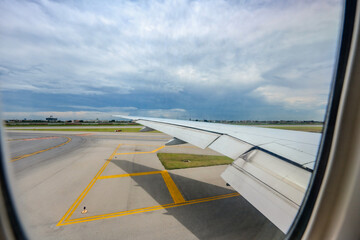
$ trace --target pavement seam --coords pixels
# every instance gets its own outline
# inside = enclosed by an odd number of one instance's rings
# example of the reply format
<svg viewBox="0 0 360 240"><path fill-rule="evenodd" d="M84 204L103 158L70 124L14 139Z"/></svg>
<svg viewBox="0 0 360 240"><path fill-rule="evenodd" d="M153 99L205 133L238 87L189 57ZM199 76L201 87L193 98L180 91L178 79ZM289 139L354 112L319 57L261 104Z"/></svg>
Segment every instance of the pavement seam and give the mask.
<svg viewBox="0 0 360 240"><path fill-rule="evenodd" d="M118 149L120 148L121 144L119 144L115 150L109 158L104 164L87 186L80 195L71 206L65 214L61 219L57 225L58 226L60 226L63 221L65 221L69 220L69 219L75 210L79 205L82 201L93 186L97 180L97 179L102 173L115 155Z"/></svg>
<svg viewBox="0 0 360 240"><path fill-rule="evenodd" d="M210 197L191 200L180 203L174 203L168 204L149 207L130 210L119 212L93 216L81 218L73 219L66 221L63 223L57 225L57 226L74 224L92 221L99 220L116 217L129 215L147 212L165 209L170 208L183 206L200 203L208 202L223 199L240 196L240 194L238 193L229 193L231 194L227 194Z"/></svg>
<svg viewBox="0 0 360 240"><path fill-rule="evenodd" d="M56 226L60 226L79 223L92 221L116 217L140 213L159 210L168 208L177 207L193 204L212 201L227 198L239 196L241 195L238 193L233 193L209 197L191 200L186 201L183 197L172 178L167 170L156 171L124 174L116 175L100 176L104 171L110 162L114 157L118 155L135 154L154 153L160 150L166 146L162 146L152 151L146 152L116 153L121 145L127 145L125 144L119 144L115 150L109 158L104 164L91 181L72 205L61 219ZM100 215L71 219L70 218L93 186L97 180L124 177L147 175L151 174L161 174L172 198L174 202L167 204L124 211Z"/></svg>
<svg viewBox="0 0 360 240"><path fill-rule="evenodd" d="M14 162L21 159L35 155L49 150L63 146L70 142L72 139L69 137L64 137L68 139L65 143L60 144L56 146L51 147L43 150L38 151L28 154L23 155L21 156L15 157L10 160L10 162Z"/></svg>

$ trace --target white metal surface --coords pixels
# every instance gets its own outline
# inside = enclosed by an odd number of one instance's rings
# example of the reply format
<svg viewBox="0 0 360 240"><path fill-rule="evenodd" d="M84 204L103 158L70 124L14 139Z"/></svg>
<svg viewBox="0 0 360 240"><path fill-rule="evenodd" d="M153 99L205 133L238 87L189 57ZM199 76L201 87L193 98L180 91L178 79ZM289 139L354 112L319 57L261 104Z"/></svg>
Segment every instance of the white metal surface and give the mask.
<svg viewBox="0 0 360 240"><path fill-rule="evenodd" d="M316 157L321 137L321 134L317 133L264 128L248 126L244 126L223 124L202 122L179 120L130 116L114 115L123 118L132 119L140 123L140 121L147 121L144 125L151 127L149 124L158 123L163 123L175 129L176 126L186 128L189 130L185 135L189 135L192 130L199 130L202 132L212 133L218 136L223 135L227 135L254 146L256 146L290 160L300 165L313 169L314 162ZM164 132L172 136L176 136L170 133L169 129L167 128L163 130L157 129L158 130ZM200 145L192 143L195 145L203 148L209 141ZM178 138L190 143L191 143L185 139L178 137ZM163 129L163 124L158 126ZM201 134L195 138L202 137ZM197 136L198 132L199 131L195 131Z"/></svg>
<svg viewBox="0 0 360 240"><path fill-rule="evenodd" d="M269 143L261 146L261 148L265 149L273 153L291 160L303 166L304 165L315 161L316 155L312 155L308 153L294 148L279 144L275 142L273 143Z"/></svg>
<svg viewBox="0 0 360 240"><path fill-rule="evenodd" d="M145 120L138 120L137 122L153 129L155 129L182 140L204 149L209 145L217 138L219 137L219 135L213 133L185 127L166 124L158 122L153 122Z"/></svg>
<svg viewBox="0 0 360 240"><path fill-rule="evenodd" d="M253 147L253 146L247 143L234 138L226 135L223 135L217 139L209 146L209 148L233 159L237 159L238 158L244 153Z"/></svg>
<svg viewBox="0 0 360 240"><path fill-rule="evenodd" d="M129 118L148 127L161 131L174 137L202 148L210 148L235 160L222 175L223 179L227 182L270 220L281 230L286 234L302 202L311 174L316 156L321 134L242 126L165 119L119 116L123 118Z"/></svg>
<svg viewBox="0 0 360 240"><path fill-rule="evenodd" d="M165 142L165 146L170 146L184 144L188 143L186 142L174 137L174 138L170 140L166 143Z"/></svg>
<svg viewBox="0 0 360 240"><path fill-rule="evenodd" d="M286 233L290 226L302 202L311 174L310 172L281 160L273 156L255 149L254 153L249 156L246 161L240 158L234 161L222 175L223 179L233 187L237 191L243 195L247 200L277 226L281 230Z"/></svg>
<svg viewBox="0 0 360 240"><path fill-rule="evenodd" d="M298 206L292 202L282 197L270 188L259 181L255 178L245 172L238 169L230 165L224 172L221 176L224 180L228 183L263 214L265 216L271 221L282 231L286 233L296 214L298 209Z"/></svg>

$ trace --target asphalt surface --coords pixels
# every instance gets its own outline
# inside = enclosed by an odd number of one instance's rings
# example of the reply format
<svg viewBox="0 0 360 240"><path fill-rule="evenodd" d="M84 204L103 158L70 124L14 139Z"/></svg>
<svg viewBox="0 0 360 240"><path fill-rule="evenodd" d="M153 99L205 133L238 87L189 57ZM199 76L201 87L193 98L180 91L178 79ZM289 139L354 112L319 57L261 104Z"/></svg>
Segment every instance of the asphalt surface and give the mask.
<svg viewBox="0 0 360 240"><path fill-rule="evenodd" d="M138 125L131 126L127 125L123 126L119 125L115 126L109 125L111 126L86 126L88 125L62 126L55 125L53 126L49 125L45 126L29 126L23 125L25 126L18 126L8 127L8 129L16 130L25 129L71 129L88 128L92 129L91 128L95 129L100 128L100 129L105 128L112 128L116 129L123 128L141 128L144 126Z"/></svg>
<svg viewBox="0 0 360 240"><path fill-rule="evenodd" d="M9 165L13 181L15 196L22 221L31 239L279 239L284 237L283 233L279 230L250 204L230 187L226 186L220 175L226 166L207 167L166 171L158 159L156 153L163 152L202 154L218 154L210 150L202 150L190 145L163 147L170 137L160 133L117 133L31 132L7 131L7 141L9 149ZM83 214L84 206L88 212Z"/></svg>

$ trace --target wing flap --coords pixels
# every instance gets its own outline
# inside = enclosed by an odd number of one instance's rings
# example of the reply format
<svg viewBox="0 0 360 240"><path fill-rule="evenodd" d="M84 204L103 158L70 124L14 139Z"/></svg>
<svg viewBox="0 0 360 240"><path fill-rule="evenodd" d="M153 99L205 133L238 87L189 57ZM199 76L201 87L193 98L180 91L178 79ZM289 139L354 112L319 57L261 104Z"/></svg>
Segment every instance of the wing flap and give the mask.
<svg viewBox="0 0 360 240"><path fill-rule="evenodd" d="M267 185L250 175L246 172L231 165L222 173L221 177L228 183L237 191L248 201L255 207L266 217L271 221L282 231L286 233L296 214L298 210L298 206L292 202L278 194L272 189Z"/></svg>
<svg viewBox="0 0 360 240"><path fill-rule="evenodd" d="M176 120L150 118L119 116L120 117L133 119L137 122L146 126L160 131L201 148L210 148L235 160L224 172L221 176L228 183L281 230L286 234L303 200L312 171L321 134L252 127L217 124Z"/></svg>
<svg viewBox="0 0 360 240"><path fill-rule="evenodd" d="M248 151L253 147L252 145L232 137L226 135L222 135L214 141L210 146L209 144L209 148L233 159L237 159L238 158L243 154Z"/></svg>
<svg viewBox="0 0 360 240"><path fill-rule="evenodd" d="M167 124L159 122L155 122L144 120L138 120L137 122L148 127L152 128L165 133L169 135L177 138L201 148L204 149L217 139L220 135L218 134L213 133L199 130L180 126L176 125Z"/></svg>
<svg viewBox="0 0 360 240"><path fill-rule="evenodd" d="M287 146L274 142L276 143L271 143L263 145L260 147L264 149L280 156L286 156L289 160L289 158L294 162L302 166L303 166L309 162L315 161L315 156L309 154L303 151L301 151L292 147Z"/></svg>

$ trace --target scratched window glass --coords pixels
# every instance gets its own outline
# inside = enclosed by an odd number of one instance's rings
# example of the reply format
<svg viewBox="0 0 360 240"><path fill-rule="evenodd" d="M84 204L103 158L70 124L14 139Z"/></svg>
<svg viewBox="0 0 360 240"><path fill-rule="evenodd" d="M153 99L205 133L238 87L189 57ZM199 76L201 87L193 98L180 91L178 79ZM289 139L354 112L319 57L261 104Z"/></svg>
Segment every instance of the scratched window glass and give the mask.
<svg viewBox="0 0 360 240"><path fill-rule="evenodd" d="M8 170L20 220L30 239L281 239L288 232L301 204L313 171L321 135L337 53L340 33L342 5L341 1L141 1L15 1L5 0L0 3L0 84Z"/></svg>

